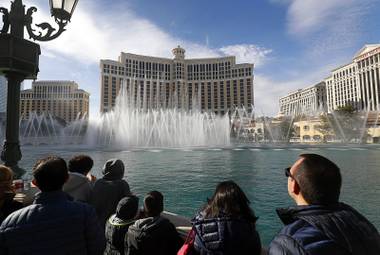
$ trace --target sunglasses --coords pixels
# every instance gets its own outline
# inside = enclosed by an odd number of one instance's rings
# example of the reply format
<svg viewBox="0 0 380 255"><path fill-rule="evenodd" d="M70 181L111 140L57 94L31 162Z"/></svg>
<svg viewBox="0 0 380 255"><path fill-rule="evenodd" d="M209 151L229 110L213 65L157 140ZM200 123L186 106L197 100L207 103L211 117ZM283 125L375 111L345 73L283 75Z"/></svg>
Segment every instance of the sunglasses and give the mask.
<svg viewBox="0 0 380 255"><path fill-rule="evenodd" d="M290 171L291 167L288 167L284 169L285 173L285 176L289 178L289 177L293 179L294 179L294 177L291 173Z"/></svg>

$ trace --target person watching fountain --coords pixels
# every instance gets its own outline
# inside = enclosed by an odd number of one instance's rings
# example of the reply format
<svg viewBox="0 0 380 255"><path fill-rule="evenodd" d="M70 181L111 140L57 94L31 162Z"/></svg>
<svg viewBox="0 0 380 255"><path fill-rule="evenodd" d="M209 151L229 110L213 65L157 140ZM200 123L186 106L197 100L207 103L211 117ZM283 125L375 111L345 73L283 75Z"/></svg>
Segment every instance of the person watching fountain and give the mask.
<svg viewBox="0 0 380 255"><path fill-rule="evenodd" d="M88 176L92 176L88 174L92 168L94 163L92 159L88 156L84 155L78 155L69 160L69 178L67 182L63 185L63 191L67 193L71 196L77 201L88 202L90 198L92 190L92 185Z"/></svg>
<svg viewBox="0 0 380 255"><path fill-rule="evenodd" d="M11 169L3 165L0 165L0 225L6 217L13 212L22 208L23 207L22 203L18 202L13 199L15 195L15 192L12 185L13 177L13 173Z"/></svg>
<svg viewBox="0 0 380 255"><path fill-rule="evenodd" d="M237 254L242 255L259 255L261 252L261 243L260 238L255 226L257 218L252 210L249 206L250 202L247 197L238 185L232 181L225 181L218 184L212 197L205 206L203 210L193 219L192 224L195 231L194 249L193 254L204 254L233 255Z"/></svg>
<svg viewBox="0 0 380 255"><path fill-rule="evenodd" d="M124 242L129 226L135 223L138 210L138 206L139 198L133 195L122 198L117 206L116 213L114 214L107 220L105 233L106 237L106 248L104 254L111 255L123 255L127 252L124 248Z"/></svg>
<svg viewBox="0 0 380 255"><path fill-rule="evenodd" d="M145 218L136 221L134 225L130 226L127 233L125 244L126 255L149 255L153 254L158 255L176 255L178 251L183 243L183 241L176 230L175 226L167 219L161 216L164 207L163 196L159 191L151 191L145 196L143 214Z"/></svg>
<svg viewBox="0 0 380 255"><path fill-rule="evenodd" d="M362 215L350 206L340 202L339 201L342 179L338 166L327 158L316 154L302 154L292 167L285 169L285 174L288 180L288 191L289 195L295 202L298 206L287 208L277 209L278 216L285 225L279 234L272 241L269 248L269 255L287 254L291 255L306 254L312 255L323 254L331 254L358 255L362 254L371 255L380 254L380 235L374 226Z"/></svg>
<svg viewBox="0 0 380 255"><path fill-rule="evenodd" d="M98 223L96 213L93 207L87 204L78 202L71 201L69 195L62 191L63 184L68 180L68 172L66 163L62 158L51 156L37 161L33 168L33 184L39 188L41 192L37 194L34 203L9 215L3 222L0 227L0 254L37 254L41 255L62 254L90 254L99 255L103 253L105 245L104 233Z"/></svg>
<svg viewBox="0 0 380 255"><path fill-rule="evenodd" d="M105 164L102 171L103 177L95 182L91 196L90 203L95 207L101 226L105 229L105 224L107 220L116 210L118 204L121 199L126 196L130 195L130 191L129 184L124 180L123 180L125 169L124 163L119 159L109 159Z"/></svg>

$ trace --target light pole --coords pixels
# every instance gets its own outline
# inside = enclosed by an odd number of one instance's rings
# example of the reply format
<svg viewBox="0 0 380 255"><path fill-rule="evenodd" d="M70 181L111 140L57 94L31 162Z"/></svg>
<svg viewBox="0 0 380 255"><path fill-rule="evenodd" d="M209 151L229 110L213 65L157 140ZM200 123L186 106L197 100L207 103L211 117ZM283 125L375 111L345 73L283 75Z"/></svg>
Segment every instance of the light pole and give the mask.
<svg viewBox="0 0 380 255"><path fill-rule="evenodd" d="M25 13L25 7L21 0L14 0L11 4L10 12L5 8L1 7L0 12L3 17L3 26L0 32L0 73L4 74L8 82L6 129L5 140L1 157L5 164L13 170L16 178L22 177L24 171L17 165L22 156L19 143L20 85L24 79L36 79L39 71L38 67L40 51L40 46L28 40L24 39L24 27L26 27L30 39L41 41L48 41L56 38L65 31L65 27L69 22L78 1L79 0L49 0L50 4L51 14L59 28L55 29L48 23L44 23L33 25L32 14L38 10L34 7L30 7Z"/></svg>

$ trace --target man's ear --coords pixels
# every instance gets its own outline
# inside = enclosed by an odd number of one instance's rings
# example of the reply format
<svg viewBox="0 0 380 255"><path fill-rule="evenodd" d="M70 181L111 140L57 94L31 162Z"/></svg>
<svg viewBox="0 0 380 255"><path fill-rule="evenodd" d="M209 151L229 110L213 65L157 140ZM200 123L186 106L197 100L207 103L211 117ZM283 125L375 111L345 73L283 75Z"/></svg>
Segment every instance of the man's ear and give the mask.
<svg viewBox="0 0 380 255"><path fill-rule="evenodd" d="M293 188L293 193L296 195L300 195L300 188L298 182L294 180L293 183L292 190Z"/></svg>

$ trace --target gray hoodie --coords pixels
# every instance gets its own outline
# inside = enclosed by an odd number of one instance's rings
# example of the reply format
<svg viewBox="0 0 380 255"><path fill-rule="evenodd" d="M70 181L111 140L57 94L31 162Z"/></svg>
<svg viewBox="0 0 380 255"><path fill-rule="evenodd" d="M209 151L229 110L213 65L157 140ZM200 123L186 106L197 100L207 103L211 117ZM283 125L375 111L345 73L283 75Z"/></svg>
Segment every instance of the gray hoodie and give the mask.
<svg viewBox="0 0 380 255"><path fill-rule="evenodd" d="M70 195L72 197L77 201L88 202L90 198L92 190L92 185L86 176L83 175L78 173L69 173L69 177L68 181L64 184L63 189L63 191Z"/></svg>

